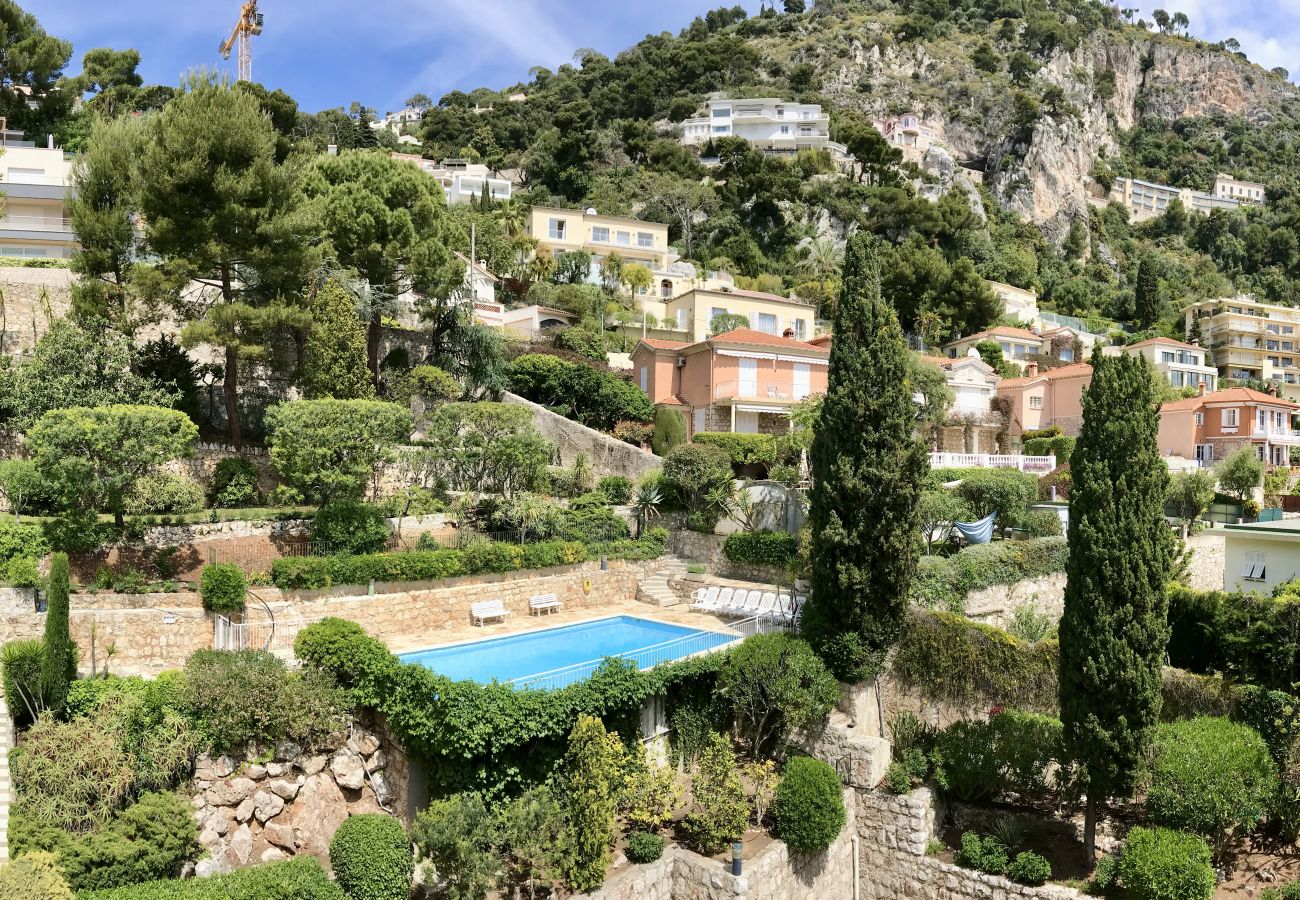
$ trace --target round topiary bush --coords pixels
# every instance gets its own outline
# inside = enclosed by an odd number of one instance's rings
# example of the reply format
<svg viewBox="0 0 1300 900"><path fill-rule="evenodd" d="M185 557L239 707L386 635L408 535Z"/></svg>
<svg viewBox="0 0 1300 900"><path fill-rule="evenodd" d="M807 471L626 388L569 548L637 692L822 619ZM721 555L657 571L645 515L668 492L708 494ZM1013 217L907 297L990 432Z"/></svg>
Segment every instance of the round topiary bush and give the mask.
<svg viewBox="0 0 1300 900"><path fill-rule="evenodd" d="M846 822L846 813L843 801L843 787L836 773L827 763L810 757L796 756L787 763L774 799L773 812L778 837L798 853L816 853L825 850L836 838Z"/></svg>
<svg viewBox="0 0 1300 900"><path fill-rule="evenodd" d="M664 847L664 839L660 835L644 832L635 832L629 835L625 855L631 863L641 864L653 862L661 857Z"/></svg>
<svg viewBox="0 0 1300 900"><path fill-rule="evenodd" d="M244 610L247 585L245 577L240 569L232 563L214 563L204 566L202 571L199 591L205 609L219 613L241 612Z"/></svg>
<svg viewBox="0 0 1300 900"><path fill-rule="evenodd" d="M144 475L132 485L125 499L125 512L135 515L187 513L201 511L204 505L203 489L196 480L188 476L163 472Z"/></svg>
<svg viewBox="0 0 1300 900"><path fill-rule="evenodd" d="M1124 889L1124 897L1133 900L1210 900L1216 883L1209 846L1200 837L1169 829L1135 827L1129 831L1118 865L1118 875Z"/></svg>
<svg viewBox="0 0 1300 900"><path fill-rule="evenodd" d="M1232 833L1251 833L1265 815L1276 790L1277 778L1276 766L1261 735L1248 726L1217 717L1203 717L1160 725L1156 733L1154 759L1146 810L1156 824L1198 834L1216 844Z"/></svg>
<svg viewBox="0 0 1300 900"><path fill-rule="evenodd" d="M405 900L409 897L414 866L411 842L400 822L389 816L378 814L363 814L350 817L339 826L331 840L329 852L331 865L337 883L350 900Z"/></svg>

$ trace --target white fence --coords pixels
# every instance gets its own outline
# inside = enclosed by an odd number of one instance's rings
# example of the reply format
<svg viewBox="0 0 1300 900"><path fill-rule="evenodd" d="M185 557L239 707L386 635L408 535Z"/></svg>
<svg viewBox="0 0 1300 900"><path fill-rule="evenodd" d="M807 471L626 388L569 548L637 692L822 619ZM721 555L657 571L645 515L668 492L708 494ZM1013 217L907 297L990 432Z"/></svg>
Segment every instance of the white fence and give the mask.
<svg viewBox="0 0 1300 900"><path fill-rule="evenodd" d="M267 620L237 623L224 616L216 615L214 622L213 649L230 651L247 650L262 650L287 660L293 660L293 646L298 633L305 627L318 621L319 619L278 622Z"/></svg>
<svg viewBox="0 0 1300 900"><path fill-rule="evenodd" d="M617 658L635 663L640 670L647 670L661 664L725 649L754 634L789 630L789 626L768 616L756 616L749 619L723 624L717 630L701 630L657 644L619 654ZM590 677L605 661L607 657L574 664L534 675L520 677L509 682L515 687L547 690L561 688Z"/></svg>
<svg viewBox="0 0 1300 900"><path fill-rule="evenodd" d="M930 468L1009 468L1027 472L1047 474L1056 469L1056 456L1036 456L950 453L937 452L930 454Z"/></svg>

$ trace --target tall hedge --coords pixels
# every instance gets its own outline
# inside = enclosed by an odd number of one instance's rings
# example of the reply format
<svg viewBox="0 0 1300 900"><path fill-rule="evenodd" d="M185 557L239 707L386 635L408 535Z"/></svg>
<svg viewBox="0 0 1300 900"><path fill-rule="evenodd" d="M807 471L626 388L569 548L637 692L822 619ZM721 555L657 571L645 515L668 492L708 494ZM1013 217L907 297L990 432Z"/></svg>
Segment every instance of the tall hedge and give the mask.
<svg viewBox="0 0 1300 900"><path fill-rule="evenodd" d="M57 714L62 711L66 702L68 687L76 674L76 649L70 634L69 623L69 561L66 553L57 553L53 555L49 579L48 602L44 634L44 649L42 668L46 707Z"/></svg>
<svg viewBox="0 0 1300 900"><path fill-rule="evenodd" d="M810 642L840 680L857 681L877 673L886 652L902 632L910 588L919 558L919 501L929 465L925 446L917 434L908 349L892 307L881 298L879 263L874 239L860 232L851 239L846 250L842 290L837 307L828 379L812 449L813 486L810 499L812 594L801 623Z"/></svg>
<svg viewBox="0 0 1300 900"><path fill-rule="evenodd" d="M684 416L679 410L662 407L655 409L651 439L651 450L658 456L665 456L674 448L686 442L687 438L687 430Z"/></svg>
<svg viewBox="0 0 1300 900"><path fill-rule="evenodd" d="M1064 614L1060 624L1060 699L1067 751L1083 767L1087 784L1084 842L1087 861L1093 860L1096 819L1105 797L1130 794L1151 742L1160 711L1162 665L1168 637L1166 588L1173 554L1173 538L1162 513L1169 475L1156 442L1159 421L1152 367L1143 356L1103 357L1099 351L1093 355L1093 378L1083 400L1083 428L1071 460L1073 476L1068 539L1069 555Z"/></svg>

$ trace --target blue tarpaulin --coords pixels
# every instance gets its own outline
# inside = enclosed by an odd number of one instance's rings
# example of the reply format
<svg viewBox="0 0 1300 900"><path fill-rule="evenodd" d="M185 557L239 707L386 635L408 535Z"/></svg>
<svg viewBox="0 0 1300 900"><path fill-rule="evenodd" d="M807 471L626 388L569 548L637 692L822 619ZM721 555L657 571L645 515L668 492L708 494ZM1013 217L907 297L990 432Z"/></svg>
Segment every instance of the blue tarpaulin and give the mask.
<svg viewBox="0 0 1300 900"><path fill-rule="evenodd" d="M971 544L985 544L991 541L997 511L974 523L954 523L954 526L963 537Z"/></svg>

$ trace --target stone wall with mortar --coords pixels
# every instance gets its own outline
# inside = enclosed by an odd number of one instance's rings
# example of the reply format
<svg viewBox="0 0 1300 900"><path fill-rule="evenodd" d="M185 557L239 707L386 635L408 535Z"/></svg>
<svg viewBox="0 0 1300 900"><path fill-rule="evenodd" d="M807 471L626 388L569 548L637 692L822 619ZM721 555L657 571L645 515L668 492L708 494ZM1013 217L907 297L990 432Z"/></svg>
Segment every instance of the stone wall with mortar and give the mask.
<svg viewBox="0 0 1300 900"><path fill-rule="evenodd" d="M849 822L829 848L821 854L806 855L794 854L782 841L774 841L744 862L742 875L733 877L727 864L678 847L669 847L659 861L641 866L629 866L618 871L596 892L574 896L588 900L807 900L813 898L853 898L855 792L847 789L844 796Z"/></svg>
<svg viewBox="0 0 1300 900"><path fill-rule="evenodd" d="M621 475L636 481L646 474L661 469L662 461L654 454L568 419L512 393L505 392L502 397L504 402L526 406L533 413L534 425L541 435L555 444L558 457L557 464L571 467L578 453L584 453L598 478L607 475Z"/></svg>
<svg viewBox="0 0 1300 900"><path fill-rule="evenodd" d="M49 330L51 321L67 314L71 307L70 289L74 276L67 268L36 268L5 266L0 268L0 293L3 297L0 319L0 354L17 355L31 349L39 338Z"/></svg>
<svg viewBox="0 0 1300 900"><path fill-rule="evenodd" d="M399 816L405 809L405 766L393 764L405 754L376 733L354 723L347 732L335 736L320 747L306 748L286 741L276 746L271 761L251 748L244 758L199 756L191 785L194 814L200 830L199 842L207 854L197 863L196 874L203 876L304 854L313 856L328 866L328 845L337 827L352 814L390 812Z"/></svg>
<svg viewBox="0 0 1300 900"><path fill-rule="evenodd" d="M253 587L246 620L268 622L262 603L268 605L285 634L328 615L354 620L380 639L439 643L439 631L469 624L473 602L500 598L517 619L527 619L529 597L554 592L568 608L594 608L632 600L641 581L658 566L655 561L637 562L610 560L604 572L597 561L525 572L470 576L431 582L376 584L372 595L369 586L336 587L321 591L285 592L269 587ZM92 661L92 630L95 667L101 671L106 662L114 674L152 675L181 666L193 651L212 646L214 622L196 593L129 594L85 590L70 597L70 629L81 653L80 670L88 675ZM0 588L0 643L17 638L41 637L46 614L36 612L32 590ZM104 655L111 644L115 650L111 658Z"/></svg>
<svg viewBox="0 0 1300 900"><path fill-rule="evenodd" d="M1036 900L1082 900L1086 896L1079 891L1056 885L1030 887L947 863L926 853L929 842L936 834L939 817L932 793L923 788L906 795L893 795L883 791L858 790L856 800L857 827L859 838L859 900L988 900L992 898L1032 898Z"/></svg>
<svg viewBox="0 0 1300 900"><path fill-rule="evenodd" d="M1003 627L1016 609L1027 604L1034 608L1038 613L1050 617L1054 623L1063 615L1066 577L1064 572L1024 580L1008 585L998 585L974 591L967 595L964 604L966 615L974 620L997 627Z"/></svg>

